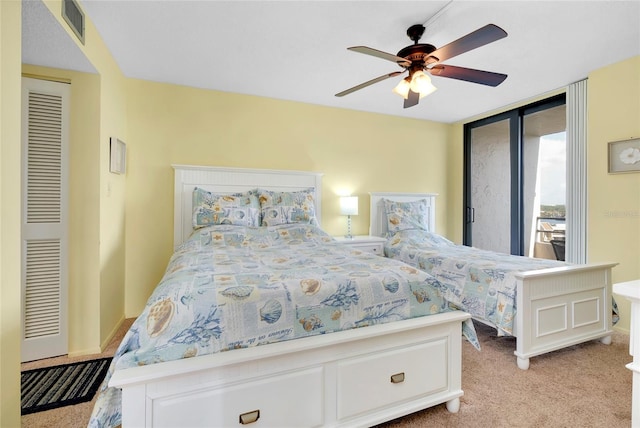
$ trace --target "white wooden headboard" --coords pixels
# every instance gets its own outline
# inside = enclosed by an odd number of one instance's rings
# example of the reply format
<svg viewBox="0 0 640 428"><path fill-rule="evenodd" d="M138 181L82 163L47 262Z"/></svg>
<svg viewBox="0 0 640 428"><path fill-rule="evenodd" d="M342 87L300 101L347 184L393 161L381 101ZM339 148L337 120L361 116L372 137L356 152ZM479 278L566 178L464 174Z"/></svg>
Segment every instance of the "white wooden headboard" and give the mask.
<svg viewBox="0 0 640 428"><path fill-rule="evenodd" d="M171 165L174 169L174 249L190 236L192 229L192 196L194 188L198 187L215 193L226 194L246 191L258 188L276 191L295 191L310 188L315 190L314 196L316 203L315 209L318 222L321 226L321 193L322 173L297 171L216 167L183 165Z"/></svg>
<svg viewBox="0 0 640 428"><path fill-rule="evenodd" d="M410 202L426 198L428 210L427 214L428 218L427 223L429 232L435 232L435 199L438 194L432 193L410 193L388 192L370 192L370 235L375 236L385 237L388 231L388 224L383 199L399 202Z"/></svg>

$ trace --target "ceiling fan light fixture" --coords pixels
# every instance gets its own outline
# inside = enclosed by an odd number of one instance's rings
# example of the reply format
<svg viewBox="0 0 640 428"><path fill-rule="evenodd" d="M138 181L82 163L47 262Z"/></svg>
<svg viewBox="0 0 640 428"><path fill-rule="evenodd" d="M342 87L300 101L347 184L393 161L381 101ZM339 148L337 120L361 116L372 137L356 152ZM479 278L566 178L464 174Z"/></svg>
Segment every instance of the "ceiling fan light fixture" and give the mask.
<svg viewBox="0 0 640 428"><path fill-rule="evenodd" d="M413 74L410 84L410 89L414 92L419 93L421 98L432 93L438 89L433 85L429 76L422 71L418 71Z"/></svg>
<svg viewBox="0 0 640 428"><path fill-rule="evenodd" d="M417 24L412 26L407 30L407 34L414 44L403 48L395 55L365 46L348 47L349 50L376 57L392 62L401 67L403 71L392 72L370 80L336 94L338 98L379 82L399 75L408 71L409 77L399 82L393 91L404 98L403 108L413 107L418 104L419 99L431 94L437 89L431 82L430 75L459 80L495 87L502 83L508 75L469 68L443 65L441 63L459 55L504 38L508 35L503 29L493 24L488 24L450 43L439 48L427 43L418 43L424 32L424 25Z"/></svg>
<svg viewBox="0 0 640 428"><path fill-rule="evenodd" d="M409 91L411 88L410 77L405 77L407 78L402 79L398 84L393 90L393 92L399 95L405 99L409 98L408 97Z"/></svg>

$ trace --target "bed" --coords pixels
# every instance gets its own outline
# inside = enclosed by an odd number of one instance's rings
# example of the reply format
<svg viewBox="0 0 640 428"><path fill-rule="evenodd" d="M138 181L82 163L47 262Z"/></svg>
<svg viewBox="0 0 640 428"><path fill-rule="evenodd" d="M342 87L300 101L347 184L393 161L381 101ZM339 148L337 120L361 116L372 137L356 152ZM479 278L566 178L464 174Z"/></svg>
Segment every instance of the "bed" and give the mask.
<svg viewBox="0 0 640 428"><path fill-rule="evenodd" d="M586 341L600 339L605 345L611 342L612 313L611 270L616 263L576 265L555 261L500 254L454 244L435 232L435 194L373 192L370 201L370 235L388 237L385 247L385 255L402 261L430 273L445 286L445 297L472 315L474 319L496 328L498 334L516 336L517 366L524 370L529 368L530 358Z"/></svg>
<svg viewBox="0 0 640 428"><path fill-rule="evenodd" d="M369 426L442 403L453 413L460 407L462 334L475 341L469 314L452 308L441 296L431 276L406 264L342 245L319 228L321 179L320 173L184 166L175 166L174 252L162 279L120 345L93 412L89 426L188 426L227 427L241 425L282 427L325 426Z"/></svg>

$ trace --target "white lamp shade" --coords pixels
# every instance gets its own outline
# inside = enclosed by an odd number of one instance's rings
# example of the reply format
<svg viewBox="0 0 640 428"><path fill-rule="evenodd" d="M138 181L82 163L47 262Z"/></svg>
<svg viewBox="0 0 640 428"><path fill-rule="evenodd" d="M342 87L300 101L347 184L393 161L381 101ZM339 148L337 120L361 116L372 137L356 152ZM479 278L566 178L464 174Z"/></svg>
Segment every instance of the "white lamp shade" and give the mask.
<svg viewBox="0 0 640 428"><path fill-rule="evenodd" d="M417 71L413 76L410 86L412 91L420 94L420 98L432 93L437 89L432 83L428 75L421 71Z"/></svg>
<svg viewBox="0 0 640 428"><path fill-rule="evenodd" d="M410 88L410 84L409 79L408 77L399 82L397 86L393 89L393 92L401 96L405 99L407 99Z"/></svg>
<svg viewBox="0 0 640 428"><path fill-rule="evenodd" d="M347 196L345 197L340 197L340 210L342 215L358 215L358 196Z"/></svg>

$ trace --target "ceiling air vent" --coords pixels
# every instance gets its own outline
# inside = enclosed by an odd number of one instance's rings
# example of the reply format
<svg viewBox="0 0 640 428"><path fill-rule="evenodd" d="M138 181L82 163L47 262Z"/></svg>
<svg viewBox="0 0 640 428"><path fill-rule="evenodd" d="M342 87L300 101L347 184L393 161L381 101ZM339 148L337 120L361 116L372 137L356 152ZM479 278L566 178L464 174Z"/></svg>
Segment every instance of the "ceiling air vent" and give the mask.
<svg viewBox="0 0 640 428"><path fill-rule="evenodd" d="M62 15L65 20L82 43L83 45L85 42L85 19L84 12L80 8L79 4L74 0L62 0Z"/></svg>

